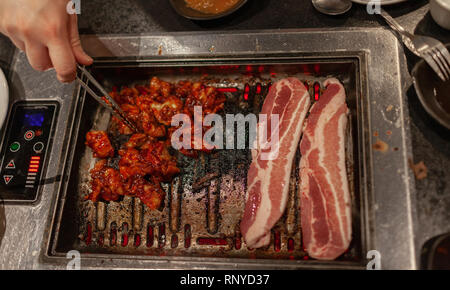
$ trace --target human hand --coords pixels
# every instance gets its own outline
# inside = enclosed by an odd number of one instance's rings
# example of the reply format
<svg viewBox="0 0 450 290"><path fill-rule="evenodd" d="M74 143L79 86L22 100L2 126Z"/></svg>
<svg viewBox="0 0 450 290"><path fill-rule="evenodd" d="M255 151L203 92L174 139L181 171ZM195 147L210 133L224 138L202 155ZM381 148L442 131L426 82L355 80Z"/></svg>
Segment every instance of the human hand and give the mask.
<svg viewBox="0 0 450 290"><path fill-rule="evenodd" d="M83 65L90 65L94 61L83 50L79 37L76 14L69 14L66 9L69 0L0 0L0 32L8 36L15 45L20 49L25 52L30 63L33 68L39 71L44 71L53 68L56 70L58 80L62 82L70 82L74 80L76 76L76 64L77 62Z"/></svg>

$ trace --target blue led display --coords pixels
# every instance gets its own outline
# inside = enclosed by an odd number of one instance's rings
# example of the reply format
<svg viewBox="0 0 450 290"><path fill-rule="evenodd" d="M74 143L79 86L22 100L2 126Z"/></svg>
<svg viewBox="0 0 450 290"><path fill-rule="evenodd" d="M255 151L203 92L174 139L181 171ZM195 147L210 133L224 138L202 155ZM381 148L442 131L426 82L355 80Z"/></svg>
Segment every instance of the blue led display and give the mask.
<svg viewBox="0 0 450 290"><path fill-rule="evenodd" d="M27 127L41 127L44 121L44 114L40 112L34 112L32 113L25 113L24 116L24 125Z"/></svg>

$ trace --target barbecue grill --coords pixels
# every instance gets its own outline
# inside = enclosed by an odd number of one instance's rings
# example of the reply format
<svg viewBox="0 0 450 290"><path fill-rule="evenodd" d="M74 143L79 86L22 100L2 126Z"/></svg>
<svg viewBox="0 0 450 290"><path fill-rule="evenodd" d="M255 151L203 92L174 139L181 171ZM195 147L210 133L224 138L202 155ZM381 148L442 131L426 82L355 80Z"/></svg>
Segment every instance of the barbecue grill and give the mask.
<svg viewBox="0 0 450 290"><path fill-rule="evenodd" d="M103 37L85 36L82 43L96 60L90 71L106 87L147 83L153 75L170 82L181 80L202 80L224 92L227 97L223 114L258 114L271 83L288 76L298 77L308 86L313 101L320 98L322 83L327 77L336 77L344 84L350 111L346 150L348 175L352 197L353 236L349 250L335 261L318 261L309 257L303 248L298 199L298 171L299 151L291 175L288 205L285 214L272 230L270 246L260 249L247 248L238 229L244 206L246 187L246 173L251 160L249 149L217 150L209 154L203 153L196 159L177 154L181 174L171 182L162 185L167 194L163 209L150 211L137 198L125 197L121 201L93 203L84 199L89 189L89 170L95 162L91 152L84 144L84 135L91 130L109 130L111 114L100 106L81 88L74 85L63 88L71 97L53 97L62 106L58 119L54 142L47 172L39 184L38 201L31 205L12 204L6 206L6 224L12 226L15 207L23 211L22 222L9 235L14 238L20 230L28 229L27 221L31 221L39 230L41 245L33 245L40 253L35 267L51 268L65 266L67 252L77 250L81 253L82 267L119 268L171 268L198 269L202 268L263 269L327 268L358 269L366 267L368 250L379 250L384 268L414 268L416 263L413 239L414 204L407 157L410 151L401 86L400 71L405 69L399 55L399 43L388 31L378 29L369 31L294 31L229 34L175 34L168 36L131 36ZM36 216L26 210L38 207L42 218L49 217L44 225L37 225ZM374 144L382 139L390 148L382 152ZM112 141L117 145L124 141L122 136L115 136ZM4 247L9 248L11 240L4 239Z"/></svg>

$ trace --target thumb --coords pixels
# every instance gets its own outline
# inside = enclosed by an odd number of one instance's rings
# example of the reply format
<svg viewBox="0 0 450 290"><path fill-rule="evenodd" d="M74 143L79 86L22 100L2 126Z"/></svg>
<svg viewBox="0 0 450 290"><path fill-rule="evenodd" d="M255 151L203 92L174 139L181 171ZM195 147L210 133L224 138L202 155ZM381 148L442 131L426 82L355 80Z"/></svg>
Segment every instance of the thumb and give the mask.
<svg viewBox="0 0 450 290"><path fill-rule="evenodd" d="M77 62L83 65L90 65L93 63L93 59L89 56L86 54L81 45L78 29L77 15L75 14L71 14L70 16L69 29L70 45L71 43L73 53L75 58Z"/></svg>

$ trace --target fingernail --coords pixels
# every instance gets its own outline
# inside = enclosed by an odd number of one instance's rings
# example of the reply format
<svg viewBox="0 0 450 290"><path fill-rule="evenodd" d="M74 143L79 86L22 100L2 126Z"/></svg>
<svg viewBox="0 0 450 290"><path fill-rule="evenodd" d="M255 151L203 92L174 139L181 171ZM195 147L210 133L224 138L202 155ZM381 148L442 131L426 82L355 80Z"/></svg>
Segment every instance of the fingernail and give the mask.
<svg viewBox="0 0 450 290"><path fill-rule="evenodd" d="M64 78L58 75L57 78L61 83L69 83L72 81L66 78Z"/></svg>

